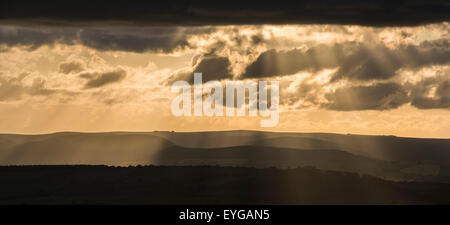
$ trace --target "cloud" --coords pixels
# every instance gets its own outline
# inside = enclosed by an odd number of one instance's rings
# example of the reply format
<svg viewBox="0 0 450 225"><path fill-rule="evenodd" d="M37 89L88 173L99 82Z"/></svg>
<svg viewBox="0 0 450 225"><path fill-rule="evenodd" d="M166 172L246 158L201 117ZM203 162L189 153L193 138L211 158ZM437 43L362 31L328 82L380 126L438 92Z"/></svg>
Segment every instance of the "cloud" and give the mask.
<svg viewBox="0 0 450 225"><path fill-rule="evenodd" d="M283 50L279 51L272 49L262 53L254 62L247 66L244 73L241 76L241 78L255 78L268 77L280 75L290 75L302 70L318 71L318 70L335 67L342 63L344 54L344 46L341 44L337 44L333 46L320 45L311 48L306 51L299 49L295 49L287 51Z"/></svg>
<svg viewBox="0 0 450 225"><path fill-rule="evenodd" d="M340 88L333 92L325 94L325 98L330 102L322 104L322 107L328 109L341 111L362 110L387 110L396 108L408 102L408 97L407 93L399 84L393 83L380 83L375 85L365 86L356 86Z"/></svg>
<svg viewBox="0 0 450 225"><path fill-rule="evenodd" d="M25 28L6 26L0 26L0 46L13 47L18 46L23 47L31 51L36 49L43 45L52 45L56 43L60 43L70 45L74 44L78 33L78 29L70 28L48 28L42 27L37 29L35 28Z"/></svg>
<svg viewBox="0 0 450 225"><path fill-rule="evenodd" d="M62 73L68 74L71 73L77 73L83 71L85 68L84 64L82 62L78 61L73 61L69 62L65 62L60 64L59 67L59 72Z"/></svg>
<svg viewBox="0 0 450 225"><path fill-rule="evenodd" d="M420 109L450 108L450 79L447 74L447 76L439 76L427 78L410 87L411 91L411 105L412 105Z"/></svg>
<svg viewBox="0 0 450 225"><path fill-rule="evenodd" d="M450 50L448 46L449 39L441 39L434 41L429 41L425 42L420 45L401 45L394 49L391 49L381 45L368 45L364 43L349 42L330 45L320 45L312 47L305 51L300 49L295 49L287 51L277 51L272 49L262 53L255 61L248 65L241 77L242 78L255 78L294 74L300 71L310 71L315 72L320 70L338 67L339 68L332 77L331 81L337 81L342 79L366 81L375 80L385 80L394 77L399 69L403 68L414 69L418 69L422 67L434 65L442 65L450 62Z"/></svg>
<svg viewBox="0 0 450 225"><path fill-rule="evenodd" d="M31 51L45 45L63 44L70 45L79 44L99 50L111 50L135 52L139 53L148 52L163 52L167 53L175 51L176 49L188 47L188 38L192 35L212 32L215 28L207 27L195 27L191 28L177 27L147 27L143 28L133 27L108 27L104 28L90 27L85 27L81 28L77 27L22 27L0 26L0 46L15 47L22 47Z"/></svg>
<svg viewBox="0 0 450 225"><path fill-rule="evenodd" d="M35 96L38 95L44 95L44 96L53 94L57 92L57 90L50 89L46 88L46 80L39 78L35 78L32 83L32 84L28 89L28 94Z"/></svg>
<svg viewBox="0 0 450 225"><path fill-rule="evenodd" d="M176 27L165 27L143 28L138 29L122 27L123 28L93 29L83 29L79 36L80 43L89 47L100 50L115 50L137 52L155 51L170 52L179 47L181 48L188 46L187 37L190 34L195 33L195 31L186 31L185 29Z"/></svg>
<svg viewBox="0 0 450 225"><path fill-rule="evenodd" d="M442 42L448 43L449 40L439 40L435 42L441 42L439 45L434 45L429 42L431 44L425 44L417 46L413 45L402 45L395 49L389 49L383 46L371 47L361 46L357 48L344 60L339 69L332 79L333 80L338 80L344 78L354 80L379 80L388 79L396 75L396 71L402 68L417 69L427 66L436 65L444 65L450 62L450 49L447 47L442 47Z"/></svg>
<svg viewBox="0 0 450 225"><path fill-rule="evenodd" d="M225 57L218 57L212 56L214 57L206 57L200 60L198 64L194 67L193 72L197 72L202 73L202 77L204 83L205 82L212 80L220 80L230 78L232 77L230 69L230 61ZM189 81L189 82L193 84L193 75Z"/></svg>
<svg viewBox="0 0 450 225"><path fill-rule="evenodd" d="M229 59L225 57L215 56L195 56L193 62L193 68L185 70L179 71L172 75L168 80L168 84L172 84L174 82L178 80L183 80L187 81L191 84L195 83L194 82L194 73L202 73L202 82L204 83L213 80L218 80L229 79L233 78L231 72L230 67L230 63Z"/></svg>
<svg viewBox="0 0 450 225"><path fill-rule="evenodd" d="M79 75L81 78L87 79L85 86L86 89L92 88L96 88L100 87L114 83L119 82L125 78L126 76L126 71L122 69L119 68L114 70L105 72L89 72L83 73Z"/></svg>
<svg viewBox="0 0 450 225"><path fill-rule="evenodd" d="M33 78L31 85L26 84L24 81L25 78L29 76L29 73L23 73L16 77L3 76L0 72L0 101L14 101L21 100L24 95L35 96L46 96L54 94L66 94L64 95L73 94L70 92L65 90L55 89L51 89L46 87L46 80L39 77Z"/></svg>
<svg viewBox="0 0 450 225"><path fill-rule="evenodd" d="M293 92L286 91L288 88L289 82L287 83L288 85L281 83L280 86L280 104L287 106L295 106L295 108L305 108L314 107L319 105L319 98L323 91L323 86L315 82L309 82L305 81L298 84Z"/></svg>
<svg viewBox="0 0 450 225"><path fill-rule="evenodd" d="M21 98L21 97L25 92L25 90L22 85L21 81L24 77L18 78L10 78L6 77L2 74L0 74L0 101L17 100Z"/></svg>
<svg viewBox="0 0 450 225"><path fill-rule="evenodd" d="M280 1L246 1L244 5L242 1L233 0L227 1L203 1L199 0L189 1L142 1L126 4L122 2L100 1L80 1L67 7L66 3L57 1L43 2L26 2L20 0L1 4L0 9L0 23L9 24L19 24L28 23L52 25L99 25L170 26L249 24L348 24L378 26L385 26L414 25L449 21L450 7L447 0L406 0L390 1L386 0L372 1L364 1L344 0L340 1L326 0Z"/></svg>

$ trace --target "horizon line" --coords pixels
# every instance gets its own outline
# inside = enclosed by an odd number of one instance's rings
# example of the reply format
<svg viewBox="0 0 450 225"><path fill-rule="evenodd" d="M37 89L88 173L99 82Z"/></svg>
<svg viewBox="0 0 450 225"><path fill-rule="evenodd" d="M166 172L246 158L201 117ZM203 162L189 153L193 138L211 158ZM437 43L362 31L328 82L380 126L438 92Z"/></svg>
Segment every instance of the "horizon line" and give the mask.
<svg viewBox="0 0 450 225"><path fill-rule="evenodd" d="M389 134L373 134L351 133L343 133L335 132L337 133L325 132L310 132L288 131L279 131L263 130L241 129L232 129L228 130L197 130L187 131L165 130L139 131L125 130L98 131L69 131L71 130L49 132L45 133L6 133L0 132L0 135L15 135L32 136L51 135L67 133L88 134L94 134L131 133L151 133L162 132L172 133L170 132L179 133L204 133L227 132L255 132L289 134L321 134L342 135L365 136L384 137L388 137L412 139L423 139L446 140L450 140L450 137L424 137L404 136L400 136Z"/></svg>

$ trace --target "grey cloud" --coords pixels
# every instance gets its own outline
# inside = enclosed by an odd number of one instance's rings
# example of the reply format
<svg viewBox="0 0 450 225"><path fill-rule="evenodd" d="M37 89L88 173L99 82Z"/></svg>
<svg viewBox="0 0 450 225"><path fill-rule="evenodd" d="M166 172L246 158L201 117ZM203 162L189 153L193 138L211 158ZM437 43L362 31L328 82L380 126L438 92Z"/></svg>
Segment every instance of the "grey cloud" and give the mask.
<svg viewBox="0 0 450 225"><path fill-rule="evenodd" d="M133 28L107 29L84 29L80 34L79 39L81 44L99 50L116 50L136 52L156 51L169 52L173 51L176 47L184 47L188 46L187 37L190 34L195 33L195 31L190 31L183 28L171 27L156 27L154 28L143 28L139 29Z"/></svg>
<svg viewBox="0 0 450 225"><path fill-rule="evenodd" d="M0 46L15 47L23 47L29 50L33 50L44 45L53 45L58 43L70 45L79 44L99 50L113 50L137 52L140 53L149 51L158 52L171 52L178 48L188 47L187 39L190 35L202 33L211 33L215 28L207 27L193 27L189 28L181 27L147 27L143 28L133 27L112 27L104 28L86 27L82 28L70 27L40 27L36 28L26 27L20 27L0 26Z"/></svg>
<svg viewBox="0 0 450 225"><path fill-rule="evenodd" d="M230 63L229 59L225 57L215 56L198 56L193 59L194 66L193 66L192 71L185 71L179 72L173 75L168 79L168 83L170 84L178 80L183 80L187 81L192 84L194 83L194 73L199 72L197 73L202 73L202 82L207 82L212 80L216 80L231 79L232 77L230 67Z"/></svg>
<svg viewBox="0 0 450 225"><path fill-rule="evenodd" d="M447 74L443 76L438 76L424 79L416 84L410 86L411 98L411 105L421 109L450 108L450 79ZM434 94L432 91L434 88Z"/></svg>
<svg viewBox="0 0 450 225"><path fill-rule="evenodd" d="M212 80L220 80L230 78L232 77L230 69L230 61L225 57L205 57L197 64L193 70L194 74L196 72L201 72L202 74L203 82L206 82ZM188 82L193 83L193 76L192 76Z"/></svg>
<svg viewBox="0 0 450 225"><path fill-rule="evenodd" d="M340 88L333 92L326 94L326 98L329 102L321 106L324 108L341 111L362 110L386 110L396 108L408 102L408 97L407 93L399 84L393 83L381 83L369 86L357 86Z"/></svg>
<svg viewBox="0 0 450 225"><path fill-rule="evenodd" d="M412 100L411 104L416 107L420 109L437 109L442 108L440 109L450 108L450 98L439 98L435 99L426 97L417 97Z"/></svg>
<svg viewBox="0 0 450 225"><path fill-rule="evenodd" d="M23 28L4 26L0 26L0 46L14 47L17 46L23 47L31 51L43 45L52 45L56 43L61 43L70 45L74 43L77 36L78 30L73 28L59 29L61 28L41 28L37 29L29 28Z"/></svg>
<svg viewBox="0 0 450 225"><path fill-rule="evenodd" d="M418 46L411 45L403 46L393 50L383 47L378 47L374 48L362 46L358 48L346 58L333 78L333 80L337 80L345 78L356 80L379 80L388 79L395 76L397 70L401 68L418 69L425 66L446 64L450 62L450 49L446 47L442 47L442 43L448 43L449 40L437 40L438 45L433 45L432 42Z"/></svg>
<svg viewBox="0 0 450 225"><path fill-rule="evenodd" d="M349 42L330 46L322 45L312 47L306 51L298 49L287 51L282 51L270 50L263 53L252 63L247 67L241 78L248 78L269 77L279 75L289 75L303 70L316 71L323 69L339 67L337 71L332 77L332 81L343 79L368 81L371 80L384 80L395 76L397 71L402 68L417 69L425 66L449 64L450 60L450 50L448 46L449 39L424 42L420 46L411 45L400 46L395 49L389 49L383 46L369 46L359 43Z"/></svg>
<svg viewBox="0 0 450 225"><path fill-rule="evenodd" d="M65 62L60 64L59 67L59 72L62 73L68 74L71 73L75 73L83 71L85 69L84 66L82 62L73 61L71 62Z"/></svg>
<svg viewBox="0 0 450 225"><path fill-rule="evenodd" d="M295 73L302 70L307 70L316 71L322 69L335 67L342 63L345 53L344 49L346 46L339 44L332 46L320 45L309 49L305 51L299 49L295 49L287 51L277 51L272 49L262 53L254 62L249 65L241 76L243 78L252 78L269 77L279 75L287 75Z"/></svg>
<svg viewBox="0 0 450 225"><path fill-rule="evenodd" d="M385 110L397 108L405 104L410 104L419 109L450 109L450 79L447 74L448 69L436 76L426 78L416 83L407 83L403 84L393 83L378 83L370 85L366 85L343 87L331 92L325 93L325 98L328 103L320 103L320 97L323 90L323 86L313 82L311 83L306 81L299 84L294 93L285 92L281 87L280 98L280 104L291 106L297 104L300 108L317 106L328 109L340 111L367 110Z"/></svg>
<svg viewBox="0 0 450 225"><path fill-rule="evenodd" d="M85 86L86 89L92 88L96 88L110 84L118 82L122 80L126 77L126 71L120 68L115 70L99 73L101 72L88 73L90 72L83 73L79 75L82 78L87 79Z"/></svg>

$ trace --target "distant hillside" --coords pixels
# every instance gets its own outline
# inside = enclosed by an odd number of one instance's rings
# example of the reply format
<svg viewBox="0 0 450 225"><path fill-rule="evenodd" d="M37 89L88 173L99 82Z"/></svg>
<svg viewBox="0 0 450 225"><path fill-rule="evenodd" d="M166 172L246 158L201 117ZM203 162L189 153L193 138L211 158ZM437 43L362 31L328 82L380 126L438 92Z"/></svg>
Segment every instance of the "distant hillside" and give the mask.
<svg viewBox="0 0 450 225"><path fill-rule="evenodd" d="M293 133L250 131L219 131L215 132L188 132L184 133L168 132L155 132L152 134L167 138L175 144L180 146L196 148L215 148L245 145L259 145L286 148L309 149L335 149L373 158L390 161L431 161L443 164L450 165L450 139L405 138L392 136L349 135L321 133Z"/></svg>
<svg viewBox="0 0 450 225"><path fill-rule="evenodd" d="M391 182L368 176L361 176L354 174L342 172L326 172L311 168L301 168L285 170L271 168L267 169L220 167L116 167L94 166L23 166L19 167L0 167L0 204L450 204L450 185L435 183L399 182Z"/></svg>
<svg viewBox="0 0 450 225"><path fill-rule="evenodd" d="M60 164L89 164L126 165L140 163L145 164L152 163L152 158L161 150L173 144L166 139L152 135L144 134L112 133L96 133L92 134L82 133L55 133L57 134L39 135L0 135L0 165L37 165Z"/></svg>
<svg viewBox="0 0 450 225"><path fill-rule="evenodd" d="M231 166L252 167L263 168L272 167L285 168L303 166L313 166L323 170L344 171L356 173L374 175L385 179L396 180L427 180L438 175L441 167L431 164L407 162L397 163L373 159L355 155L343 151L326 149L304 150L256 146L241 146L222 148L205 149L193 148L184 148L177 146L173 146L159 152L153 164L162 165L210 165ZM450 179L444 179L440 182L450 182Z"/></svg>
<svg viewBox="0 0 450 225"><path fill-rule="evenodd" d="M6 134L0 135L0 165L71 165L75 164L106 165L210 165L256 167L282 167L312 166L325 170L344 171L377 176L384 179L397 180L434 181L450 183L450 139L431 139L401 138L389 136L371 136L353 135L293 133L283 133L248 131L219 131L217 132L193 132L189 133L165 132L142 132L79 133L69 132L41 135L16 135Z"/></svg>

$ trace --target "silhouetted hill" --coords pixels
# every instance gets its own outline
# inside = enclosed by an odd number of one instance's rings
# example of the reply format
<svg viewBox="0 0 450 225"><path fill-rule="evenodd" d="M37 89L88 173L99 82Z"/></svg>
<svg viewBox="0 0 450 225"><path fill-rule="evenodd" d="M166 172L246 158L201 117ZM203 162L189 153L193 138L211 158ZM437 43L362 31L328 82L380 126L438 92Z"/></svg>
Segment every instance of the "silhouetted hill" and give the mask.
<svg viewBox="0 0 450 225"><path fill-rule="evenodd" d="M370 176L361 176L354 174L342 172L321 171L313 168L301 168L284 170L272 168L261 169L251 168L211 167L153 167L62 166L13 166L0 168L0 204L446 204L450 203L450 185L435 183L397 182L386 181Z"/></svg>

